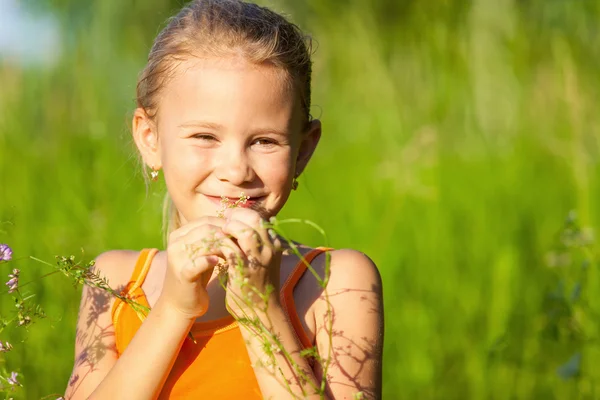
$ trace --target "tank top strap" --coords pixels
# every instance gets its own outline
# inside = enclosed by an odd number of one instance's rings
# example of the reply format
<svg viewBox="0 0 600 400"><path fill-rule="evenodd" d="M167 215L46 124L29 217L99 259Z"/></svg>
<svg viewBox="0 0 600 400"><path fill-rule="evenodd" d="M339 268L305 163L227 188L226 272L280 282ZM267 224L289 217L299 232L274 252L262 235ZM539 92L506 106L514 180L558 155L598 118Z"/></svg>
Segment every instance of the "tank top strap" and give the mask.
<svg viewBox="0 0 600 400"><path fill-rule="evenodd" d="M306 334L304 330L299 317L296 311L295 302L293 295L293 291L300 279L308 268L308 265L319 255L325 252L333 250L332 248L322 247L317 247L308 253L297 263L292 272L286 280L281 289L280 294L280 300L297 335L304 348L309 348L313 347L312 343Z"/></svg>
<svg viewBox="0 0 600 400"><path fill-rule="evenodd" d="M145 306L149 307L141 286L145 280L154 256L158 253L158 249L143 249L140 252L130 279L125 287L120 294L136 301ZM117 297L114 302L111 311L111 317L115 331L115 337L118 351L122 354L125 347L123 343L124 338L123 333L123 329L127 329L120 323L123 311L126 303ZM135 314L142 322L145 319L144 315L136 311Z"/></svg>
<svg viewBox="0 0 600 400"><path fill-rule="evenodd" d="M159 250L154 248L150 249L145 249L141 250L129 282L129 286L128 290L130 293L142 286L146 278L150 268L152 261Z"/></svg>

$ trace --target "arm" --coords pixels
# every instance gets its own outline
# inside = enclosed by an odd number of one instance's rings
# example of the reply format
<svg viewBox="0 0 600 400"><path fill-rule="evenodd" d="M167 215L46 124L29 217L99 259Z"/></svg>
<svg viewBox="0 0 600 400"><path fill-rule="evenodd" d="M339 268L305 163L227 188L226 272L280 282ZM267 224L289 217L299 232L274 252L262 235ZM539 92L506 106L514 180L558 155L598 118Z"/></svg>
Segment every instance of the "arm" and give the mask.
<svg viewBox="0 0 600 400"><path fill-rule="evenodd" d="M331 362L327 371L326 391L332 399L352 399L360 391L364 399L380 399L382 387L382 359L384 324L383 313L382 282L376 266L368 257L359 252L351 250L332 251L330 279L327 288L327 293L323 293L315 305L316 335L316 344L319 355L324 359L331 353ZM318 363L314 371L320 382L323 372Z"/></svg>
<svg viewBox="0 0 600 400"><path fill-rule="evenodd" d="M318 392L322 393L321 384L326 394L332 398L353 398L358 394L364 398L381 398L381 368L383 337L383 312L381 280L376 266L362 253L350 250L340 250L332 253L329 278L327 288L313 306L315 311L317 351L322 363L328 365L326 372L317 365L312 372L307 361L300 354L302 347L278 300L280 254L281 242L277 239L272 240L257 212L246 209L230 209L225 212L227 221L221 230L236 240L237 245L226 247L222 251L229 264L226 302L232 314L253 320L258 319L259 324L242 321L242 331L260 388L265 398L294 398L321 397ZM253 293L271 293L267 298ZM298 373L294 364L303 372Z"/></svg>
<svg viewBox="0 0 600 400"><path fill-rule="evenodd" d="M381 281L377 268L364 254L349 249L332 252L330 278L327 289L327 294L323 293L315 305L316 335L317 352L323 361L330 359L324 393L331 399L353 399L360 391L364 399L381 399L382 350L383 342L383 310ZM321 398L313 388L320 388L323 371L320 363L316 363L313 372L305 358L300 356L302 346L278 301L272 297L267 314L257 313L258 317L269 330L278 337L280 343L296 365L302 369L306 380L302 380L284 355L276 352L270 356L265 349L265 335L259 336L250 328L242 324L242 331L250 357L255 367L255 375L265 398ZM274 360L277 368L267 366Z"/></svg>
<svg viewBox="0 0 600 400"><path fill-rule="evenodd" d="M183 341L193 322L193 318L186 318L175 312L164 302L158 301L121 357L117 359L114 331L110 315L112 300L109 295L99 289L85 286L83 291L77 329L75 366L65 395L66 399L156 399L171 369ZM111 282L123 282L127 279L120 270L123 265L132 265L135 261L130 252L118 251L110 251L99 256L96 263L97 271Z"/></svg>
<svg viewBox="0 0 600 400"><path fill-rule="evenodd" d="M300 355L302 346L279 301L279 291L281 255L280 243L278 239L271 239L258 213L248 209L230 209L225 212L227 220L222 231L236 240L232 245L223 247L222 251L229 263L226 300L228 309L240 322L241 333L245 340L248 353L253 365L256 378L264 398L268 399L307 398L319 398L318 391L320 383L315 377L306 359ZM261 297L255 293L263 293Z"/></svg>
<svg viewBox="0 0 600 400"><path fill-rule="evenodd" d="M320 387L320 382L315 376L306 359L300 355L302 347L281 305L276 299L272 297L267 313L257 312L256 314L266 329L278 338L279 345L273 340L269 340L267 335L258 332L244 324L240 324L242 335L244 337L250 358L254 367L254 371L264 399L316 399L320 398L315 389ZM296 365L296 368L300 368L306 380L301 379L295 368L284 354L276 349L283 347Z"/></svg>
<svg viewBox="0 0 600 400"><path fill-rule="evenodd" d="M222 253L206 245L206 241L218 238L232 242L217 232L223 221L214 217L202 217L171 233L167 250L167 267L160 296L150 312L120 358L116 358L114 331L110 314L110 301L104 300L101 307L94 307L94 289L85 288L77 327L78 335L88 344L83 344L78 340L76 348L76 363L66 397L72 399L111 399L144 400L158 397L174 363L185 338L195 320L206 312L210 301L205 285ZM99 257L96 264L101 275L113 282L125 282L129 275L124 278L122 266L136 262L130 252L115 251L106 253ZM89 356L97 348L111 350L100 360L95 360ZM74 385L82 375L86 380Z"/></svg>

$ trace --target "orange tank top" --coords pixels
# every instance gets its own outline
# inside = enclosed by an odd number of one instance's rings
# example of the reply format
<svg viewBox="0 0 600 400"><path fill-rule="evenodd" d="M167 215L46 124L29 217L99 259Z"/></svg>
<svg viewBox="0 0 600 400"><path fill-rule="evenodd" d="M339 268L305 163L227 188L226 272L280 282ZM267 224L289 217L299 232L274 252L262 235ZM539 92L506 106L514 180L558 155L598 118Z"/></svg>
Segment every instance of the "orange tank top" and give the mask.
<svg viewBox="0 0 600 400"><path fill-rule="evenodd" d="M230 316L214 321L195 323L191 331L196 341L186 338L173 367L160 394L159 399L189 399L193 398L220 399L263 399L247 351L246 346L237 322ZM120 356L133 338L142 323L142 318L127 304L117 298L112 309L112 321L114 326L117 351ZM295 308L293 289L306 270L306 263L300 260L282 287L280 294L281 303L303 347L308 348L313 346L303 329ZM149 305L141 286L145 279L157 249L143 249L140 254L129 282L122 294L147 307ZM318 255L330 249L316 248L303 257L308 264Z"/></svg>

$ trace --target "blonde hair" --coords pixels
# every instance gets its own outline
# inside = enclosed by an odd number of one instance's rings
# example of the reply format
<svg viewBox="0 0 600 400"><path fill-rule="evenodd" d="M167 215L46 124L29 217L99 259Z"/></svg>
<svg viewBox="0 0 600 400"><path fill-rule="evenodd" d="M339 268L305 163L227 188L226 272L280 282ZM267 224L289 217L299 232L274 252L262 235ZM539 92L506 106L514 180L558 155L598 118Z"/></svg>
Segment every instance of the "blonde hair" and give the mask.
<svg viewBox="0 0 600 400"><path fill-rule="evenodd" d="M150 51L147 64L139 76L137 87L137 106L144 109L149 118L153 119L157 118L160 93L181 62L198 55L220 57L241 55L250 62L269 65L279 68L286 73L286 79L300 97L305 122L310 121L311 77L311 39L307 36L295 25L282 16L264 7L237 0L195 0L190 3L175 16L170 19L168 25L158 34ZM178 212L167 192L163 207L163 231L166 238L170 232L179 228L181 224Z"/></svg>

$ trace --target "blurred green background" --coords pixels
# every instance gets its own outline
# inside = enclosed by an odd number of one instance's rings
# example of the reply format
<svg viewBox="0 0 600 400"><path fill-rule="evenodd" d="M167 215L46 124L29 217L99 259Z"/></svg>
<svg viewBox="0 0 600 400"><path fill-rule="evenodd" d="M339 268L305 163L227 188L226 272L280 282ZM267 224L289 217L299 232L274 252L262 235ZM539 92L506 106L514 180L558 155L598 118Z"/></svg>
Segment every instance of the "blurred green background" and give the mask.
<svg viewBox="0 0 600 400"><path fill-rule="evenodd" d="M315 38L313 115L323 120L324 135L317 153L282 216L312 219L326 229L332 246L358 248L371 256L381 269L385 295L384 398L395 399L600 399L600 284L592 233L600 223L598 208L600 143L600 77L600 0L369 0L272 0L264 3L288 15ZM161 246L160 209L163 188L159 185L146 189L128 131L137 77L160 25L181 6L181 1L61 0L0 0L0 90L0 240L14 247L15 262L4 266L3 275L15 266L22 270L22 282L38 278L53 269L28 259L32 255L52 262L54 255L74 255L88 259L107 249ZM50 317L29 327L29 333L9 332L1 339L14 341L15 349L7 355L7 368L21 370L25 387L14 397L35 399L64 390L71 370L79 290L56 274L29 286ZM296 239L322 245L314 231L298 226ZM572 209L585 230L561 230ZM30 24L17 25L12 9L30 18ZM3 302L4 313L13 305Z"/></svg>

